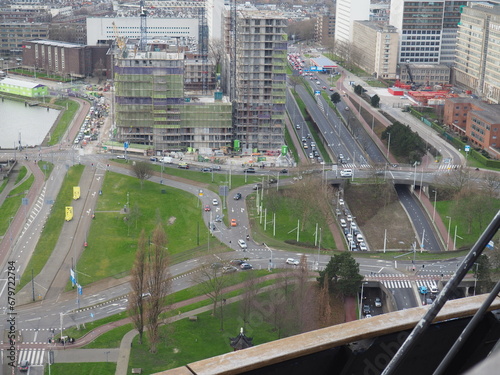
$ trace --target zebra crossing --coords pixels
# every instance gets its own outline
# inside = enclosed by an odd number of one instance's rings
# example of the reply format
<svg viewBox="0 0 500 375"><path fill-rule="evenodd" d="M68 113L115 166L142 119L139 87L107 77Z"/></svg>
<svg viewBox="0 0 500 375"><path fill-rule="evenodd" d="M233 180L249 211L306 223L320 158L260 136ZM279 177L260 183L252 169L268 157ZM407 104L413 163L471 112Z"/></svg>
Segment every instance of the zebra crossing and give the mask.
<svg viewBox="0 0 500 375"><path fill-rule="evenodd" d="M19 351L18 364L22 364L20 363L24 360L27 360L31 366L43 366L45 358L44 353L45 355L45 349L41 348L36 348L38 349L22 349Z"/></svg>
<svg viewBox="0 0 500 375"><path fill-rule="evenodd" d="M442 163L438 165L438 170L443 171L449 171L456 170L462 167L461 166L461 165L450 164L444 163Z"/></svg>
<svg viewBox="0 0 500 375"><path fill-rule="evenodd" d="M367 164L358 164L360 165L353 163L344 163L346 164L342 164L342 168L353 169L369 169L373 168L371 165Z"/></svg>
<svg viewBox="0 0 500 375"><path fill-rule="evenodd" d="M386 288L391 289L411 289L415 286L417 287L423 285L429 288L437 288L437 284L435 280L431 276L417 277L405 277L404 275L390 274L376 274L365 278L365 280L378 281L383 284Z"/></svg>

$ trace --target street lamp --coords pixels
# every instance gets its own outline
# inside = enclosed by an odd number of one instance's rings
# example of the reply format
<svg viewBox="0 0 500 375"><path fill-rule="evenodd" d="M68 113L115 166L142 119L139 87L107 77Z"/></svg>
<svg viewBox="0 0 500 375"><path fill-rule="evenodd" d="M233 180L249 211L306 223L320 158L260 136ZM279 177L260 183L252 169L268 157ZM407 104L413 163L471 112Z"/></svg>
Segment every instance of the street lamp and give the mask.
<svg viewBox="0 0 500 375"><path fill-rule="evenodd" d="M446 246L449 251L450 232L451 228L451 218L450 216L446 216L446 217L449 221L448 229L447 242Z"/></svg>
<svg viewBox="0 0 500 375"><path fill-rule="evenodd" d="M388 133L388 146L387 150L386 159L388 159L389 158L390 144L391 137L391 133Z"/></svg>
<svg viewBox="0 0 500 375"><path fill-rule="evenodd" d="M433 214L432 220L433 224L435 221L436 205L437 193L437 189L435 190L433 190L435 196L434 197L434 203Z"/></svg>
<svg viewBox="0 0 500 375"><path fill-rule="evenodd" d="M369 283L367 282L362 282L361 289L361 296L359 304L359 319L361 319L362 311L363 295L364 284L365 285Z"/></svg>

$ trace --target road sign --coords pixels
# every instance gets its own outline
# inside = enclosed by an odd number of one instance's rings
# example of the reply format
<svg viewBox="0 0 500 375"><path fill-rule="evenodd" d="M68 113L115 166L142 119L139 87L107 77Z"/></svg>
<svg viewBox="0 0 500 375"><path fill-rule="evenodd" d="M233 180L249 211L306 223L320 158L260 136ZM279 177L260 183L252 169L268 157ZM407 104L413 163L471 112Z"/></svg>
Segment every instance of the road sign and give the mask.
<svg viewBox="0 0 500 375"><path fill-rule="evenodd" d="M128 149L129 147L129 143L128 142L124 142L124 149Z"/></svg>
<svg viewBox="0 0 500 375"><path fill-rule="evenodd" d="M470 150L470 145L465 145L464 150L466 151L464 152L469 152Z"/></svg>
<svg viewBox="0 0 500 375"><path fill-rule="evenodd" d="M322 93L318 90L315 90L314 94L316 95L320 95Z"/></svg>
<svg viewBox="0 0 500 375"><path fill-rule="evenodd" d="M493 241L489 241L489 243L485 246L489 249L494 249L494 243Z"/></svg>

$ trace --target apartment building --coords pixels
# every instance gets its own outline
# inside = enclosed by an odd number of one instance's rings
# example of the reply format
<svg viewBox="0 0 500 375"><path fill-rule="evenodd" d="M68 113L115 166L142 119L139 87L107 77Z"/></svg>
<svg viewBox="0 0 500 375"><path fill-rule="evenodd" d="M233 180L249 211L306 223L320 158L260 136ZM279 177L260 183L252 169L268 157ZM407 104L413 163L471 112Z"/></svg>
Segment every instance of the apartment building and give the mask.
<svg viewBox="0 0 500 375"><path fill-rule="evenodd" d="M500 3L472 3L468 6L463 7L462 15L459 27L456 55L455 83L472 91L477 95L492 103L500 104L500 72L498 68L500 64Z"/></svg>
<svg viewBox="0 0 500 375"><path fill-rule="evenodd" d="M115 111L116 137L119 141L145 145L156 154L161 154L167 151L184 151L192 148L208 154L214 149L219 149L230 145L232 137L232 104L219 92L214 92L210 95L204 95L200 92L192 92L188 95L184 88L186 59L183 53L169 53L157 44L154 51L139 52L119 55L115 60L114 74L115 88Z"/></svg>
<svg viewBox="0 0 500 375"><path fill-rule="evenodd" d="M358 65L367 72L377 77L391 79L397 78L397 60L399 40L399 35L397 31L394 27L389 25L383 26L378 23L370 21L354 21L353 26L353 46L356 50L359 57L357 61Z"/></svg>
<svg viewBox="0 0 500 375"><path fill-rule="evenodd" d="M233 37L232 24L229 19L230 9L226 8L223 24L225 25L224 35L226 51L223 76L226 80L226 90L231 93L231 99L234 104L233 122L235 139L239 144L243 151L248 153L255 149L264 150L277 150L284 144L284 127L285 115L287 50L286 17L277 11L259 11L254 7L247 4L238 7L236 21L236 41Z"/></svg>
<svg viewBox="0 0 500 375"><path fill-rule="evenodd" d="M325 45L334 40L335 30L335 21L336 17L335 14L330 14L326 15L321 15L316 19L314 37L315 41L320 44Z"/></svg>
<svg viewBox="0 0 500 375"><path fill-rule="evenodd" d="M370 0L337 0L336 5L335 37L335 42L345 43L350 44L353 40L353 22L356 20L369 20L370 16Z"/></svg>

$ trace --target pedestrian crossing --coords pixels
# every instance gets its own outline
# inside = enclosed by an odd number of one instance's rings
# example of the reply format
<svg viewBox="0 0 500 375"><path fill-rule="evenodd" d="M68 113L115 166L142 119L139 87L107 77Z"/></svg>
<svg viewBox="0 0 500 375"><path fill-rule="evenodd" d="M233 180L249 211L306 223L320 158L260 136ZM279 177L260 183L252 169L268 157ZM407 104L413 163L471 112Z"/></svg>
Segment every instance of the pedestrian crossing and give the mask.
<svg viewBox="0 0 500 375"><path fill-rule="evenodd" d="M374 168L369 164L361 164L349 163L345 163L347 164L342 164L342 168L351 169L369 169Z"/></svg>
<svg viewBox="0 0 500 375"><path fill-rule="evenodd" d="M438 167L438 170L444 171L448 171L457 170L462 167L460 166L462 165L449 164L445 163L441 163Z"/></svg>
<svg viewBox="0 0 500 375"><path fill-rule="evenodd" d="M415 286L417 287L423 285L430 289L431 288L437 288L437 284L435 280L432 276L428 276L406 277L405 275L395 274L373 274L364 278L365 280L372 281L378 281L383 284L386 288L391 289L411 289Z"/></svg>
<svg viewBox="0 0 500 375"><path fill-rule="evenodd" d="M45 355L45 349L37 348L39 349L22 349L19 351L18 364L20 364L23 360L27 360L31 366L43 366L44 364L45 358L44 353Z"/></svg>

